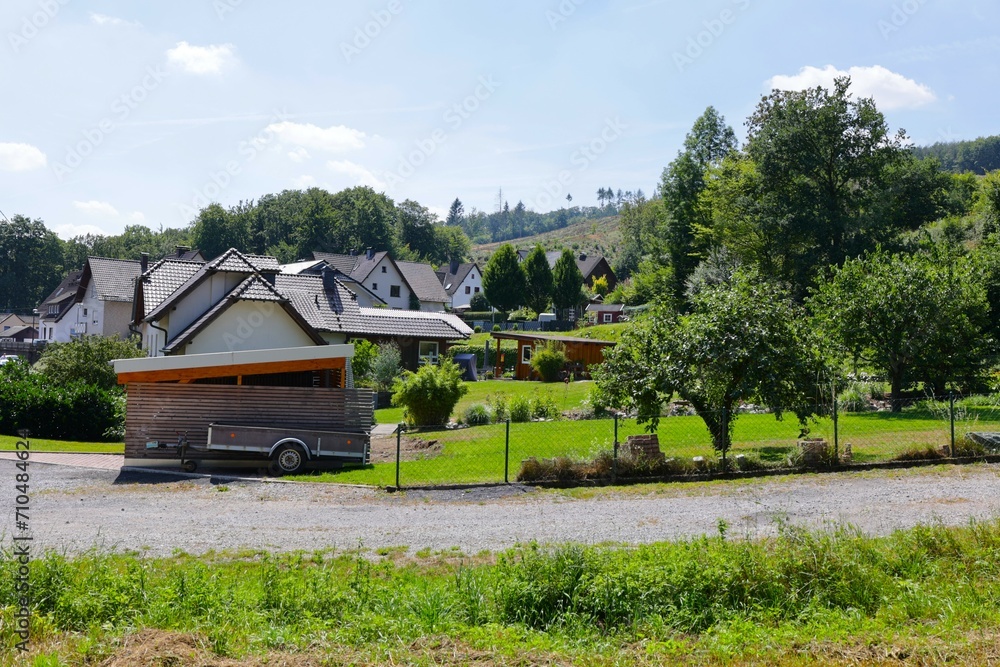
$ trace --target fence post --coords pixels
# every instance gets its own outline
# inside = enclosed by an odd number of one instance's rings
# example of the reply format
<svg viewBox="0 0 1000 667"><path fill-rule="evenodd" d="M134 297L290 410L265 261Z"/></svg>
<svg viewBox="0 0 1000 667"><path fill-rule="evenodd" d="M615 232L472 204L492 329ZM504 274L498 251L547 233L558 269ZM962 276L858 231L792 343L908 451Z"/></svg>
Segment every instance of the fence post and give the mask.
<svg viewBox="0 0 1000 667"><path fill-rule="evenodd" d="M401 438L404 427L404 424L399 424L397 428L396 458L395 481L397 490L401 489L400 482L400 472L401 450Z"/></svg>
<svg viewBox="0 0 1000 667"><path fill-rule="evenodd" d="M839 454L839 409L836 390L836 382L834 385L832 414L833 418L834 440L834 465L838 465L840 463Z"/></svg>
<svg viewBox="0 0 1000 667"><path fill-rule="evenodd" d="M954 391L949 392L949 407L950 429L950 454L953 459L956 455L955 420L955 402Z"/></svg>
<svg viewBox="0 0 1000 667"><path fill-rule="evenodd" d="M722 408L722 427L723 435L722 462L722 469L724 473L728 471L728 467L727 452L732 443L730 437L728 421L728 411L724 405Z"/></svg>
<svg viewBox="0 0 1000 667"><path fill-rule="evenodd" d="M616 411L614 414L614 430L613 453L612 480L613 484L617 482L618 454L619 452L619 438L618 434L619 422L619 415Z"/></svg>
<svg viewBox="0 0 1000 667"><path fill-rule="evenodd" d="M509 417L506 421L505 446L504 480L504 484L509 484L509 464L510 442L510 420Z"/></svg>

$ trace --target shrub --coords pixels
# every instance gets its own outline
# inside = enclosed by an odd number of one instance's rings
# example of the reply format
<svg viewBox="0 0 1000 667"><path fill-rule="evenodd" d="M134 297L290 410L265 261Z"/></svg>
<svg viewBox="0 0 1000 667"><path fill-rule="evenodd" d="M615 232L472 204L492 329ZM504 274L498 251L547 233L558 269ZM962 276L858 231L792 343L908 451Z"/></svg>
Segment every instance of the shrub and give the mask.
<svg viewBox="0 0 1000 667"><path fill-rule="evenodd" d="M560 375L566 363L566 357L563 344L558 341L548 341L542 348L536 349L531 361L532 367L541 377L544 382L554 382L560 380Z"/></svg>
<svg viewBox="0 0 1000 667"><path fill-rule="evenodd" d="M957 458L975 458L984 456L988 453L986 447L982 444L973 440L967 436L956 438L954 456Z"/></svg>
<svg viewBox="0 0 1000 667"><path fill-rule="evenodd" d="M492 328L492 331L497 332L501 331L501 326L498 324L494 324Z"/></svg>
<svg viewBox="0 0 1000 667"><path fill-rule="evenodd" d="M372 342L367 340L358 340L354 342L354 356L351 361L353 373L356 380L371 380L374 363L379 353L379 346Z"/></svg>
<svg viewBox="0 0 1000 667"><path fill-rule="evenodd" d="M532 416L532 411L531 400L524 396L514 396L510 402L510 421L517 423L521 423L530 421Z"/></svg>
<svg viewBox="0 0 1000 667"><path fill-rule="evenodd" d="M114 359L126 359L144 356L144 352L138 348L137 339L123 340L115 337L95 336L82 336L67 343L52 343L47 345L34 370L42 373L57 385L65 386L78 382L108 390L117 388L117 376L111 363Z"/></svg>
<svg viewBox="0 0 1000 667"><path fill-rule="evenodd" d="M896 456L893 460L900 461L919 461L938 460L946 458L946 454L940 450L930 445L923 447L912 447Z"/></svg>
<svg viewBox="0 0 1000 667"><path fill-rule="evenodd" d="M384 343L379 345L378 352L372 364L370 378L376 390L381 391L389 391L400 374L401 368L401 353L398 346L394 343Z"/></svg>
<svg viewBox="0 0 1000 667"><path fill-rule="evenodd" d="M552 395L546 394L547 395L534 397L531 402L531 410L532 418L537 419L558 419L561 415L558 407Z"/></svg>
<svg viewBox="0 0 1000 667"><path fill-rule="evenodd" d="M489 397L488 402L492 412L494 423L500 423L505 421L509 417L508 400L505 395L498 393Z"/></svg>
<svg viewBox="0 0 1000 667"><path fill-rule="evenodd" d="M397 378L393 386L393 404L405 407L405 414L408 424L415 426L441 426L447 422L456 404L468 390L461 378L463 370L450 360L444 360L440 366L427 365L420 368L416 373L407 371L402 378Z"/></svg>
<svg viewBox="0 0 1000 667"><path fill-rule="evenodd" d="M868 411L871 407L868 396L864 393L860 385L855 384L844 390L838 397L838 409L843 412L861 412Z"/></svg>
<svg viewBox="0 0 1000 667"><path fill-rule="evenodd" d="M477 324L474 328L474 334L475 332L477 334L482 333L482 327L478 325Z"/></svg>
<svg viewBox="0 0 1000 667"><path fill-rule="evenodd" d="M473 404L466 409L463 418L464 423L473 426L487 425L491 423L492 417L490 411L485 405L479 404Z"/></svg>

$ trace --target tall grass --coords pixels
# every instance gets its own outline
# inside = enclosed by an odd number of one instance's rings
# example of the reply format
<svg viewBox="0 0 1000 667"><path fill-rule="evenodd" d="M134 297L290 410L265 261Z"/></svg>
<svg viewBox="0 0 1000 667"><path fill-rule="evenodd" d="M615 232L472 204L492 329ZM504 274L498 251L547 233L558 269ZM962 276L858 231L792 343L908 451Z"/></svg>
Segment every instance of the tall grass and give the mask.
<svg viewBox="0 0 1000 667"><path fill-rule="evenodd" d="M1000 626L1000 521L955 529L928 525L876 539L846 527L818 533L782 526L774 538L757 541L728 540L722 527L717 537L637 547L525 545L473 564L446 557L374 562L362 554L149 559L96 552L73 558L49 552L31 566L36 638L67 631L95 635L125 633L148 627L205 634L216 653L235 657L272 650L298 651L317 646L412 642L426 635L468 637L485 631L502 633L516 641L527 641L530 634L596 645L609 635L627 643L642 637L664 640L680 635L706 638L719 627L806 628L818 616L836 628L858 623L887 632L960 630ZM15 560L5 553L0 560L0 600L13 601ZM10 630L14 607L0 607L0 647L8 652L17 640Z"/></svg>

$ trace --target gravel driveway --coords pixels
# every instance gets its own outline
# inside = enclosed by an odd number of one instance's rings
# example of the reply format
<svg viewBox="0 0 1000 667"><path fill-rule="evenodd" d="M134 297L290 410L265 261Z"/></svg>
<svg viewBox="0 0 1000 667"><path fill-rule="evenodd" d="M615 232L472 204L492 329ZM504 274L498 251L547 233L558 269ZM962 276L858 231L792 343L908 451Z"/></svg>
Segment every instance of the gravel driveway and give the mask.
<svg viewBox="0 0 1000 667"><path fill-rule="evenodd" d="M411 550L460 548L466 554L507 548L520 541L645 543L716 532L719 519L725 520L733 537L772 534L778 521L814 527L848 522L870 533L881 533L923 522L966 523L970 518L985 519L1000 517L1000 467L993 465L783 477L741 482L670 486L650 495L636 490L600 491L583 498L517 486L467 491L387 493L375 490L314 484L185 480L158 474L123 473L37 464L31 465L31 521L36 550L53 549L74 553L94 547L168 555L178 549L193 554L230 549L295 550L369 548L408 546ZM15 471L13 462L0 461L0 541L7 547L14 529Z"/></svg>

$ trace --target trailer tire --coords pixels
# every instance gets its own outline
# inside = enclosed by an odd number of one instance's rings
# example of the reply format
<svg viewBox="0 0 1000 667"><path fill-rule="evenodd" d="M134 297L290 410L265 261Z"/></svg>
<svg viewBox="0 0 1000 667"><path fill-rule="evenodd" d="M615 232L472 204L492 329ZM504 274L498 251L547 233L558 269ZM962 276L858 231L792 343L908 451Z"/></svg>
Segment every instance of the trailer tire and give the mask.
<svg viewBox="0 0 1000 667"><path fill-rule="evenodd" d="M182 469L188 473L194 473L197 468L197 461L191 460L186 460L182 465Z"/></svg>
<svg viewBox="0 0 1000 667"><path fill-rule="evenodd" d="M293 444L287 443L280 446L275 452L272 458L270 469L273 474L280 475L288 475L295 474L301 471L305 464L305 457L301 448Z"/></svg>

